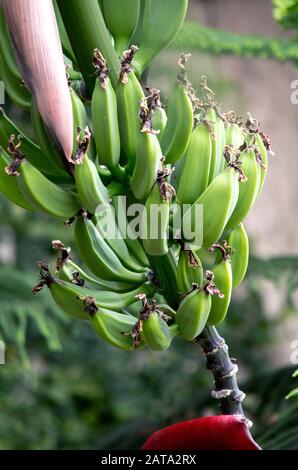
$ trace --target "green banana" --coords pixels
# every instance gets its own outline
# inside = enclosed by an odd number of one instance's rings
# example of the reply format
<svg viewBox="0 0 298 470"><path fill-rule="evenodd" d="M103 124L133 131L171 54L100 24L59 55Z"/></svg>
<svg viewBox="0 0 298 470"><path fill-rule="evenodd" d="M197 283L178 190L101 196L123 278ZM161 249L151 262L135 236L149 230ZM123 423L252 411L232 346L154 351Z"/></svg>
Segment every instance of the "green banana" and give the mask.
<svg viewBox="0 0 298 470"><path fill-rule="evenodd" d="M116 87L120 66L119 60L115 51L109 34L106 27L98 1L99 0L88 0L88 8L86 8L86 3L81 0L57 0L60 11L67 34L76 58L77 63L86 83L86 90L88 97L92 96L95 82L94 71L92 65L92 58L94 49L98 47L107 61L111 79L113 86Z"/></svg>
<svg viewBox="0 0 298 470"><path fill-rule="evenodd" d="M115 210L115 214L117 225L121 234L125 241L129 251L133 258L137 260L141 266L148 267L150 264L148 259L139 239L135 238L131 232L131 229L129 225L127 225L127 219L126 215L127 211L126 204L126 198L121 196L115 196L112 200L113 206ZM124 222L124 227L122 226Z"/></svg>
<svg viewBox="0 0 298 470"><path fill-rule="evenodd" d="M99 233L106 241L109 246L122 263L124 267L132 271L139 273L143 273L146 269L135 260L132 257L129 252L127 245L125 241L122 237L121 233L117 227L113 207L110 205L106 205L104 209L104 218L109 220L105 223L116 230L112 234L112 236L105 237L106 233L104 229L100 215L101 215L102 217L102 213L99 215L95 214L93 221Z"/></svg>
<svg viewBox="0 0 298 470"><path fill-rule="evenodd" d="M176 308L179 298L177 286L177 257L172 247L170 247L168 251L165 255L159 256L148 256L152 268L157 281L157 283L166 302L172 307Z"/></svg>
<svg viewBox="0 0 298 470"><path fill-rule="evenodd" d="M108 186L113 181L113 177L109 169L102 165L97 164L96 167L101 179L105 186Z"/></svg>
<svg viewBox="0 0 298 470"><path fill-rule="evenodd" d="M177 311L176 317L175 317L181 333L186 340L191 341L195 339L203 330L207 322L212 303L211 297L216 295L218 296L222 296L221 292L214 283L214 274L210 271L206 271L206 275L205 282L201 289L197 284L193 284L192 290L185 295L182 300Z"/></svg>
<svg viewBox="0 0 298 470"><path fill-rule="evenodd" d="M73 89L77 92L80 92L80 95L82 99L87 100L81 96L80 87L79 83L81 83L82 88L83 86L83 82L81 73L73 68L73 64L71 60L64 54L63 55L66 71L66 75L68 79L69 85L72 85Z"/></svg>
<svg viewBox="0 0 298 470"><path fill-rule="evenodd" d="M57 174L57 168L52 162L48 160L39 147L20 130L7 116L2 108L0 108L0 144L3 148L7 148L9 142L10 136L14 135L21 139L22 145L22 150L26 156L27 160L39 170L46 175L50 177Z"/></svg>
<svg viewBox="0 0 298 470"><path fill-rule="evenodd" d="M260 162L259 166L260 176L260 181L258 191L258 196L262 190L265 180L267 172L268 160L267 150L264 143L262 135L260 133L256 135L256 137L255 144L260 156L261 161Z"/></svg>
<svg viewBox="0 0 298 470"><path fill-rule="evenodd" d="M167 115L161 103L160 96L160 90L147 86L145 90L149 92L149 96L146 97L147 102L151 115L151 126L154 131L155 129L159 142L161 139L161 137L166 126L167 120Z"/></svg>
<svg viewBox="0 0 298 470"><path fill-rule="evenodd" d="M180 177L178 185L177 194L178 199L181 204L192 204L205 190L208 184L212 150L211 136L208 127L203 123L201 123L193 130L186 153L184 165Z"/></svg>
<svg viewBox="0 0 298 470"><path fill-rule="evenodd" d="M168 306L159 306L154 299L151 304L148 302L146 294L142 293L137 298L142 301L142 307L139 312L138 319L131 331L131 335L133 339L135 348L138 347L142 340L149 349L155 351L163 351L169 349L172 339L179 334L179 330L177 324L173 322L170 327L167 323L168 320L173 320L172 311ZM166 314L170 312L170 316Z"/></svg>
<svg viewBox="0 0 298 470"><path fill-rule="evenodd" d="M49 164L55 169L57 175L62 175L67 178L67 174L65 170L70 168L68 163L66 159L62 158L55 147L53 142L48 133L45 127L37 107L36 103L34 99L32 99L31 106L31 122L34 133L34 136L44 155L43 158L48 160Z"/></svg>
<svg viewBox="0 0 298 470"><path fill-rule="evenodd" d="M177 285L178 291L182 294L191 290L194 283L200 286L203 281L203 269L201 261L197 254L191 250L187 250L183 244L180 250L178 263L177 274Z"/></svg>
<svg viewBox="0 0 298 470"><path fill-rule="evenodd" d="M103 6L103 13L106 24L114 39L115 44L114 46L119 56L128 48L130 39L135 29L139 16L140 4L140 0L103 0L102 4Z"/></svg>
<svg viewBox="0 0 298 470"><path fill-rule="evenodd" d="M180 29L184 20L186 14L188 2L187 0L163 0L162 2L158 0L142 0L141 4L144 3L141 15L141 21L136 30L136 36L131 38L132 44L137 44L140 48L140 53L135 62L134 66L140 76L159 52L174 40Z"/></svg>
<svg viewBox="0 0 298 470"><path fill-rule="evenodd" d="M35 210L27 201L24 197L19 188L16 178L13 178L8 175L5 170L10 164L11 160L7 154L0 147L0 192L4 194L7 198L17 205L27 210L35 211Z"/></svg>
<svg viewBox="0 0 298 470"><path fill-rule="evenodd" d="M167 169L158 171L157 180L147 198L146 201L141 223L142 227L141 232L141 237L143 241L143 246L147 254L153 256L160 256L165 255L168 251L168 235L170 200L171 196L175 193L173 187L165 181L165 176L167 176Z"/></svg>
<svg viewBox="0 0 298 470"><path fill-rule="evenodd" d="M117 102L115 93L111 84L106 66L106 62L98 50L94 50L93 64L96 69L97 78L92 96L91 107L95 140L99 163L108 167L111 172L117 176L119 172L120 144L120 139L118 122L117 117Z"/></svg>
<svg viewBox="0 0 298 470"><path fill-rule="evenodd" d="M235 288L240 285L244 278L246 273L248 264L249 256L249 242L247 234L242 223L235 227L229 232L227 241L229 246L231 247L231 256L232 278L232 287Z"/></svg>
<svg viewBox="0 0 298 470"><path fill-rule="evenodd" d="M122 309L135 302L136 302L136 296L142 293L148 294L152 291L152 287L148 284L144 284L131 291L125 292L103 291L95 290L80 286L64 281L55 278L49 285L52 296L56 303L67 313L78 318L84 319L88 319L88 313L85 309L84 299L93 298L96 306L107 309L120 311Z"/></svg>
<svg viewBox="0 0 298 470"><path fill-rule="evenodd" d="M156 351L163 351L167 350L170 346L173 339L179 332L177 324L174 324L169 327L159 311L155 311L151 312L148 318L143 320L142 333L142 338L147 347L151 350Z"/></svg>
<svg viewBox="0 0 298 470"><path fill-rule="evenodd" d="M182 227L185 241L191 242L195 238L194 233L198 234L202 228L203 234L202 247L208 248L219 239L237 203L239 192L238 169L233 166L228 166L221 174L217 176L198 199L184 215L182 221ZM202 205L203 211L203 216L202 220L196 221L196 213L199 205ZM191 227L192 234L187 233Z"/></svg>
<svg viewBox="0 0 298 470"><path fill-rule="evenodd" d="M225 129L223 121L214 108L213 108L206 114L206 119L208 119L213 134L212 145L212 154L210 167L209 178L209 184L220 174L223 169L225 165L224 153L225 141Z"/></svg>
<svg viewBox="0 0 298 470"><path fill-rule="evenodd" d="M218 289L220 290L222 296L212 296L212 302L211 307L207 322L207 325L215 325L223 321L227 313L229 306L231 298L232 290L232 284L233 280L231 263L230 254L230 247L227 245L214 244L212 248L213 250L217 248L221 250L221 260L216 264L212 268L214 276L214 280Z"/></svg>
<svg viewBox="0 0 298 470"><path fill-rule="evenodd" d="M29 205L50 215L59 218L68 219L74 216L77 212L80 206L80 203L74 194L61 188L49 180L38 170L26 160L15 160L8 169L8 174L13 175L17 175L18 186Z"/></svg>
<svg viewBox="0 0 298 470"><path fill-rule="evenodd" d="M187 149L193 126L193 109L191 100L188 94L187 87L184 82L185 69L184 68L185 59L180 58L181 68L180 76L176 82L169 106L167 123L161 138L161 146L163 154L166 158L166 163L174 163L181 158Z"/></svg>
<svg viewBox="0 0 298 470"><path fill-rule="evenodd" d="M152 116L152 128L160 132L157 134L158 140L161 141L163 133L165 129L167 122L167 115L165 109L162 107L158 107L154 109Z"/></svg>
<svg viewBox="0 0 298 470"><path fill-rule="evenodd" d="M129 68L127 73L127 67L129 67L134 53L136 52L137 48L132 47L122 59L122 72L121 72L118 86L116 90L117 103L118 119L120 135L121 146L128 160L129 165L129 169L133 170L135 161L137 135L140 129L139 112L140 103L144 96L142 88L133 71Z"/></svg>
<svg viewBox="0 0 298 470"><path fill-rule="evenodd" d="M115 281L108 281L101 279L92 277L88 274L79 266L73 262L69 255L71 249L65 248L60 240L54 240L52 243L53 248L61 251L61 255L58 259L56 263L56 270L58 274L58 278L65 281L72 282L78 285L85 285L91 289L107 291L124 292L131 290L135 287L134 284L130 284L125 282Z"/></svg>
<svg viewBox="0 0 298 470"><path fill-rule="evenodd" d="M136 157L134 169L130 182L130 186L136 199L141 200L145 199L147 197L156 181L157 173L163 157L159 143L157 138L152 131L144 131L140 130L137 136L136 151ZM144 111L144 108L141 107L140 117Z"/></svg>
<svg viewBox="0 0 298 470"><path fill-rule="evenodd" d="M146 280L147 276L146 272L133 272L125 268L117 256L100 234L92 221L87 218L86 214L83 213L82 216L77 217L75 225L75 236L79 252L83 260L91 271L100 278L115 281L124 281L130 283L140 284Z"/></svg>
<svg viewBox="0 0 298 470"><path fill-rule="evenodd" d="M243 145L244 141L244 136L243 131L240 126L236 123L231 123L226 127L225 132L225 145L231 145L236 149L237 149Z"/></svg>
<svg viewBox="0 0 298 470"><path fill-rule="evenodd" d="M136 348L132 335L129 333L134 326L137 319L134 316L127 314L120 313L105 309L99 307L98 311L90 316L91 324L99 337L109 344L120 349L131 351ZM139 348L143 345L140 341L137 348Z"/></svg>
<svg viewBox="0 0 298 470"><path fill-rule="evenodd" d="M227 223L226 227L227 229L232 228L239 224L245 218L255 201L260 184L260 171L258 162L257 162L254 148L249 148L249 147L240 154L241 168L246 178L239 186L239 195L237 203Z"/></svg>
<svg viewBox="0 0 298 470"><path fill-rule="evenodd" d="M74 152L77 147L78 137L78 129L82 130L89 126L89 123L87 113L85 107L83 103L76 92L70 86L70 93L72 106L73 116L73 146ZM91 134L88 150L89 152L89 157L96 163L96 152L95 143Z"/></svg>
<svg viewBox="0 0 298 470"><path fill-rule="evenodd" d="M74 172L77 191L83 205L89 213L94 215L99 205L109 205L109 195L107 189L102 182L98 172L96 166L86 152L77 162L74 167ZM88 139L89 134L87 134L84 139Z"/></svg>
<svg viewBox="0 0 298 470"><path fill-rule="evenodd" d="M182 335L187 341L192 341L202 332L206 324L211 307L211 297L204 291L194 289L184 297L178 308L176 316L176 320Z"/></svg>

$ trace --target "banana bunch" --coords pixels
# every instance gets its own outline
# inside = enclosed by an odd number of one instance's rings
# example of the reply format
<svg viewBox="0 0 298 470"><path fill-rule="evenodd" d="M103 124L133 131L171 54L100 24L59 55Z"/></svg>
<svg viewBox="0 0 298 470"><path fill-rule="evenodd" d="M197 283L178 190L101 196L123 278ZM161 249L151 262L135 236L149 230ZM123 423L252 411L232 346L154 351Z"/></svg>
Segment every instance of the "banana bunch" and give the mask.
<svg viewBox="0 0 298 470"><path fill-rule="evenodd" d="M271 144L269 137L261 130L259 122L250 115L238 117L231 111L225 114L215 100L215 94L208 86L206 77L201 77L199 96L188 79L187 63L191 54L180 54L178 72L167 106L162 103L159 90L149 85L142 86L140 77L157 53L174 39L186 14L187 0L88 0L88 10L81 0L45 0L46 7L40 15L35 15L35 6L40 11L40 0L28 0L28 10L17 0L4 0L0 12L0 57L1 75L11 99L30 112L33 138L29 138L0 108L0 192L24 210L37 211L60 220L72 230L81 264L72 261L71 250L55 239L51 245L59 254L53 276L46 263L40 262L40 280L33 290L34 295L47 286L55 303L68 315L88 322L98 336L108 344L129 351L143 347L156 351L165 351L178 334L188 341L194 340L206 326L221 323L227 314L233 290L242 283L248 266L249 242L243 223L261 191L265 181ZM46 62L55 86L50 94L50 80L44 81L46 64L35 60L36 49L46 58L47 38L53 34L55 46ZM49 26L45 21L45 11L49 14ZM52 66L56 54L58 70ZM22 86L21 72L28 88ZM22 23L23 14L28 21ZM26 48L21 47L26 38Z"/></svg>

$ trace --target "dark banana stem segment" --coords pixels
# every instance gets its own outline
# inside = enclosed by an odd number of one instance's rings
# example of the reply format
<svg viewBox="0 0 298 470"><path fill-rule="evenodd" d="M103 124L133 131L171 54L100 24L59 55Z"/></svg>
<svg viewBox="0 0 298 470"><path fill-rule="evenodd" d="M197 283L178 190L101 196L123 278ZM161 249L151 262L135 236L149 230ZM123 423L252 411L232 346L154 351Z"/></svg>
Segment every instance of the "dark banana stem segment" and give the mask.
<svg viewBox="0 0 298 470"><path fill-rule="evenodd" d="M227 415L244 415L242 407L242 402L246 395L239 389L236 375L238 371L238 367L234 359L231 359L229 355L228 347L223 338L218 333L214 326L206 327L201 334L195 339L200 345L206 359L206 368L210 370L213 374L215 387L211 394L213 398L220 400L220 409L222 414Z"/></svg>

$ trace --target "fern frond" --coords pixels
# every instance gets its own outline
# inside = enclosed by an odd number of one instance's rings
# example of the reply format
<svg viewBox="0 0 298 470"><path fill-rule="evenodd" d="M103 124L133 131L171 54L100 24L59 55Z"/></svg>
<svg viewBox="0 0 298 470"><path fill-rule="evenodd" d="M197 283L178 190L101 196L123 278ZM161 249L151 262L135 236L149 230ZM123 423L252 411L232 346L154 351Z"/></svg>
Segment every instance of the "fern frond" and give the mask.
<svg viewBox="0 0 298 470"><path fill-rule="evenodd" d="M272 58L282 62L287 61L298 63L298 42L294 40L290 40L279 38L240 34L232 33L221 30L206 27L193 22L186 22L182 28L172 46L181 50L194 51L199 51L216 55L232 55L249 58L256 57L264 59L268 59Z"/></svg>

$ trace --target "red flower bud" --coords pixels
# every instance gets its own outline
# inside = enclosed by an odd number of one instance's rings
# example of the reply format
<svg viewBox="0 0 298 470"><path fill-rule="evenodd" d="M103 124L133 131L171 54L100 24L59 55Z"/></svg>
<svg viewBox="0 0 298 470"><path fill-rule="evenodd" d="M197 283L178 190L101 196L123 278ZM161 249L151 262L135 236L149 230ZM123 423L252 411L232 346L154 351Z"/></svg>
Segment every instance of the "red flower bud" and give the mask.
<svg viewBox="0 0 298 470"><path fill-rule="evenodd" d="M221 415L215 416L204 417L178 423L155 432L151 435L142 447L143 450L262 450L253 439L248 428L247 421L244 417L236 415Z"/></svg>

